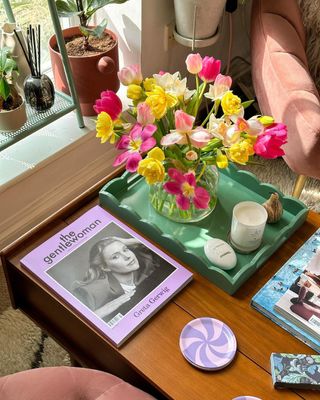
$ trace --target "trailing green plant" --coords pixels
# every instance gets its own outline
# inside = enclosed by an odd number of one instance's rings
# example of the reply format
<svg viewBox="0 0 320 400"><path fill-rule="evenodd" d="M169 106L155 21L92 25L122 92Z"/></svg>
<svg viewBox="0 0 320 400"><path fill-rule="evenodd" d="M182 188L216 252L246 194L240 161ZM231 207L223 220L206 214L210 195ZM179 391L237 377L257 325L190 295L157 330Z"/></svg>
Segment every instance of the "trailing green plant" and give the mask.
<svg viewBox="0 0 320 400"><path fill-rule="evenodd" d="M0 110L10 110L18 107L22 102L21 96L18 94L17 90L14 85L13 76L14 72L18 73L18 69L17 65L15 61L12 57L10 53L10 48L4 47L0 49Z"/></svg>
<svg viewBox="0 0 320 400"><path fill-rule="evenodd" d="M88 24L92 16L100 9L110 4L121 4L126 2L128 0L56 0L56 5L58 13L60 17L66 17L70 18L76 16L78 17L80 23L79 28L81 32L84 37L84 48L88 49L89 45L89 37L92 36L101 37L107 25L107 19L103 19L103 20L99 25L94 28L89 28Z"/></svg>

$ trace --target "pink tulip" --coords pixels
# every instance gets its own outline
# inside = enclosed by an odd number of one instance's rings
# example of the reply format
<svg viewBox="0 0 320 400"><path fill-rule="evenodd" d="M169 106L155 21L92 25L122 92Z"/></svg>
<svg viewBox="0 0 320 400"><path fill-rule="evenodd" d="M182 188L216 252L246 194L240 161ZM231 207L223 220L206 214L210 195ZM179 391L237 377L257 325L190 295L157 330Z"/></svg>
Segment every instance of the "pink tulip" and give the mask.
<svg viewBox="0 0 320 400"><path fill-rule="evenodd" d="M193 74L197 74L201 71L202 67L202 58L199 53L195 54L190 54L187 56L186 63L187 69L189 73Z"/></svg>
<svg viewBox="0 0 320 400"><path fill-rule="evenodd" d="M145 126L146 126L153 123L155 120L155 118L152 112L150 107L147 103L143 102L144 103L139 103L137 107L137 121L140 125Z"/></svg>
<svg viewBox="0 0 320 400"><path fill-rule="evenodd" d="M95 105L93 106L94 110L97 114L100 114L101 112L105 112L110 115L110 116L113 121L117 119L120 115L122 111L122 104L120 99L112 90L109 90L101 92L100 99L95 100Z"/></svg>
<svg viewBox="0 0 320 400"><path fill-rule="evenodd" d="M200 72L199 73L199 77L204 81L208 82L212 82L215 80L217 76L220 72L221 65L221 61L216 59L212 57L205 56L202 61L202 68Z"/></svg>
<svg viewBox="0 0 320 400"><path fill-rule="evenodd" d="M228 87L229 90L232 84L232 78L230 76L224 75L219 73L216 77L215 80L214 84L218 86L218 85L222 85Z"/></svg>
<svg viewBox="0 0 320 400"><path fill-rule="evenodd" d="M287 142L287 129L286 125L279 123L274 123L265 129L264 133L258 136L256 142L254 146L254 150L256 154L264 158L273 159L284 155L285 154L281 146Z"/></svg>
<svg viewBox="0 0 320 400"><path fill-rule="evenodd" d="M118 77L120 81L123 85L127 86L131 84L135 84L139 85L142 81L143 79L140 65L136 64L130 66L122 68L118 73Z"/></svg>
<svg viewBox="0 0 320 400"><path fill-rule="evenodd" d="M166 72L162 70L161 69L158 73L158 75L162 76L166 74Z"/></svg>
<svg viewBox="0 0 320 400"><path fill-rule="evenodd" d="M230 76L224 75L219 73L216 77L214 82L214 86L215 90L216 98L222 98L225 93L229 90L232 84L232 79Z"/></svg>
<svg viewBox="0 0 320 400"><path fill-rule="evenodd" d="M201 187L196 185L196 179L194 173L187 173L183 174L178 170L174 168L169 168L168 172L168 176L173 180L165 183L163 187L168 193L176 196L176 203L179 208L183 210L188 210L192 202L197 209L207 209L210 200L210 196L207 190Z"/></svg>
<svg viewBox="0 0 320 400"><path fill-rule="evenodd" d="M197 127L196 129L192 129L195 118L184 112L178 109L175 113L175 123L176 129L170 131L170 133L162 137L160 142L162 146L170 146L174 144L187 144L188 142L187 135L192 145L197 148L201 148L207 145L207 143L211 140L213 136L208 131L201 127Z"/></svg>
<svg viewBox="0 0 320 400"><path fill-rule="evenodd" d="M204 96L214 101L218 99L222 99L222 98L227 91L229 91L232 84L232 79L230 76L226 76L221 74L218 74L212 86L211 84L209 90Z"/></svg>
<svg viewBox="0 0 320 400"><path fill-rule="evenodd" d="M116 146L118 150L126 149L126 151L117 156L112 166L118 166L125 162L126 162L126 170L130 172L136 172L138 165L142 158L141 154L149 150L156 145L156 140L152 136L156 129L156 126L150 124L143 128L140 124L135 124L129 134L130 135L123 135L117 143Z"/></svg>
<svg viewBox="0 0 320 400"><path fill-rule="evenodd" d="M175 123L176 129L177 131L186 132L192 130L193 124L195 119L196 118L180 110L177 110L175 113Z"/></svg>

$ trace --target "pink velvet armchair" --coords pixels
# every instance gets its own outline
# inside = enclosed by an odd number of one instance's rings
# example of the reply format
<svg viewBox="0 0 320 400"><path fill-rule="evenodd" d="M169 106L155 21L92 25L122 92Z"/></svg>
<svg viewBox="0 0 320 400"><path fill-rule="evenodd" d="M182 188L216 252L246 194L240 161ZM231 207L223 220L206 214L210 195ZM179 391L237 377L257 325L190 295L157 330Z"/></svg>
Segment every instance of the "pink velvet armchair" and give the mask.
<svg viewBox="0 0 320 400"><path fill-rule="evenodd" d="M8 376L0 377L0 400L7 400L92 400L155 400L155 398L115 376L101 371L91 369L70 367L48 367L19 372Z"/></svg>
<svg viewBox="0 0 320 400"><path fill-rule="evenodd" d="M284 122L288 127L288 142L284 148L286 154L284 158L290 168L299 175L295 186L294 195L299 196L302 190L306 177L320 178L320 101L318 91L310 75L305 50L305 34L299 7L296 0L252 0L251 30L252 74L254 88L260 108L263 114L274 116L276 120Z"/></svg>

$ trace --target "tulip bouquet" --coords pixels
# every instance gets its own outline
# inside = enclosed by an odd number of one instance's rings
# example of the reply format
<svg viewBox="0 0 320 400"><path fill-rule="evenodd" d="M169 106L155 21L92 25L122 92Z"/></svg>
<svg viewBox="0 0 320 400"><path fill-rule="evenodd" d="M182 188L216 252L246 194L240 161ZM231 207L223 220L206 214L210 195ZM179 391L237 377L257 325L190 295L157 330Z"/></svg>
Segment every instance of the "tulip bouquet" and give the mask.
<svg viewBox="0 0 320 400"><path fill-rule="evenodd" d="M127 171L140 174L150 186L151 203L158 211L175 220L192 221L200 219L213 209L216 201L215 191L217 180L216 168L226 168L229 162L247 164L255 154L265 158L275 158L285 154L281 147L286 141L287 135L286 126L280 123L275 123L272 117L256 116L245 120L244 111L253 101L242 102L231 90L232 78L220 73L221 61L211 57L202 57L198 54L189 54L186 60L187 71L195 78L195 89L191 90L187 87L187 78L182 78L179 72L172 74L162 71L144 79L139 66L135 65L123 68L118 75L121 83L127 87L127 97L132 100L132 107L124 112L119 98L113 91L104 91L96 102L94 108L98 116L96 123L97 136L103 142L111 142L121 153L115 158L113 166L124 164ZM204 117L200 119L201 107L205 104L207 111Z"/></svg>

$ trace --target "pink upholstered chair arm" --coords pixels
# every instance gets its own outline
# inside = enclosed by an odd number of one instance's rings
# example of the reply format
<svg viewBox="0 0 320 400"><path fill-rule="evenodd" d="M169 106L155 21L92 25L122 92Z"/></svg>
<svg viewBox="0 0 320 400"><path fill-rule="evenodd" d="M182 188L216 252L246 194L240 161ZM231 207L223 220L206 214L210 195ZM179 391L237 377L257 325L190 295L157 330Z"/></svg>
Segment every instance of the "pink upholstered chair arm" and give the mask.
<svg viewBox="0 0 320 400"><path fill-rule="evenodd" d="M113 375L100 371L90 369L69 367L52 367L50 368L42 368L20 372L0 378L0 400L7 400L81 400L151 400L155 398L129 384Z"/></svg>
<svg viewBox="0 0 320 400"><path fill-rule="evenodd" d="M295 0L253 0L251 33L252 67L253 82L256 94L262 113L274 116L276 121L283 122L288 126L288 142L284 148L286 153L285 159L288 165L297 173L320 178L320 106L318 92L309 73L305 51L305 37L299 8Z"/></svg>

